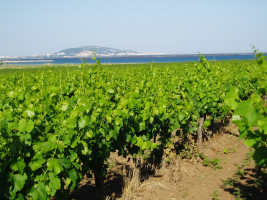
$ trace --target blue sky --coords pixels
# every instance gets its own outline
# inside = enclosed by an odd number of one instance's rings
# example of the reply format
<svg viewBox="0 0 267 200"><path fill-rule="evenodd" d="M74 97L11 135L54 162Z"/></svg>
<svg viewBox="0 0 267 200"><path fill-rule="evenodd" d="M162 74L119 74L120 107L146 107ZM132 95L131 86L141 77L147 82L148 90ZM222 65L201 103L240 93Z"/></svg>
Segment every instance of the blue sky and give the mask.
<svg viewBox="0 0 267 200"><path fill-rule="evenodd" d="M1 11L0 16L0 56L19 56L52 53L68 48L94 45L143 52L176 53L221 53L252 52L250 45L254 45L262 51L267 52L267 0L226 0L222 1L216 0L140 0L99 0L95 1L83 0L0 0Z"/></svg>

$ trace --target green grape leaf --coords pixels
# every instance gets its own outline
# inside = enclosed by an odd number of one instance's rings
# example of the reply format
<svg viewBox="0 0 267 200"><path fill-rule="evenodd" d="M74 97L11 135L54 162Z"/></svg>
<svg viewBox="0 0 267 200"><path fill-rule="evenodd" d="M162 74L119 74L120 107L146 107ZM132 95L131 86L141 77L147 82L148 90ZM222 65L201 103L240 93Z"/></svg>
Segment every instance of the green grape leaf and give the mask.
<svg viewBox="0 0 267 200"><path fill-rule="evenodd" d="M21 119L19 122L18 126L18 130L21 132L25 132L26 131L30 133L33 129L34 127L34 123L31 119L28 123L25 119Z"/></svg>
<svg viewBox="0 0 267 200"><path fill-rule="evenodd" d="M131 142L132 144L136 144L137 140L138 140L136 136L134 135L132 138Z"/></svg>
<svg viewBox="0 0 267 200"><path fill-rule="evenodd" d="M226 94L224 98L223 98L225 103L232 109L230 110L235 110L238 106L238 104L236 100L238 99L238 95L239 89L235 87L232 87L230 91Z"/></svg>
<svg viewBox="0 0 267 200"><path fill-rule="evenodd" d="M15 96L13 91L9 91L7 94L8 97L13 98L15 97L13 96Z"/></svg>
<svg viewBox="0 0 267 200"><path fill-rule="evenodd" d="M152 117L150 117L149 120L150 123L152 124L154 120L154 118Z"/></svg>
<svg viewBox="0 0 267 200"><path fill-rule="evenodd" d="M115 138L113 139L117 140L117 135L115 131L114 130L110 130L109 133L110 137Z"/></svg>
<svg viewBox="0 0 267 200"><path fill-rule="evenodd" d="M141 147L142 147L143 143L143 140L139 137L137 137L137 141L138 140L136 144L136 146Z"/></svg>
<svg viewBox="0 0 267 200"><path fill-rule="evenodd" d="M267 118L262 118L264 119L259 119L257 124L259 127L263 127L264 133L265 134L267 134Z"/></svg>
<svg viewBox="0 0 267 200"><path fill-rule="evenodd" d="M120 122L118 118L115 120L115 123L117 126L120 125Z"/></svg>
<svg viewBox="0 0 267 200"><path fill-rule="evenodd" d="M176 121L173 127L172 126L173 130L174 130L178 129L180 126L181 125L177 122Z"/></svg>
<svg viewBox="0 0 267 200"><path fill-rule="evenodd" d="M267 156L267 151L266 147L258 147L254 149L256 150L255 151L253 155L253 159L254 159L256 164L259 166L263 166L265 164L266 166L267 162L267 159L266 154Z"/></svg>
<svg viewBox="0 0 267 200"><path fill-rule="evenodd" d="M20 200L24 200L24 198L23 194L19 193L18 196L18 198L16 199Z"/></svg>
<svg viewBox="0 0 267 200"><path fill-rule="evenodd" d="M37 188L38 196L40 200L47 200L47 193L45 185L43 183L39 183Z"/></svg>
<svg viewBox="0 0 267 200"><path fill-rule="evenodd" d="M62 104L61 110L64 111L66 111L67 110L70 103L67 101L63 101Z"/></svg>
<svg viewBox="0 0 267 200"><path fill-rule="evenodd" d="M21 119L18 124L18 129L20 132L24 132L26 129L25 128L27 124L27 123L26 119Z"/></svg>
<svg viewBox="0 0 267 200"><path fill-rule="evenodd" d="M113 89L109 89L108 92L112 94L115 92Z"/></svg>
<svg viewBox="0 0 267 200"><path fill-rule="evenodd" d="M114 127L114 131L118 134L119 134L120 128L120 127L115 125Z"/></svg>
<svg viewBox="0 0 267 200"><path fill-rule="evenodd" d="M106 116L107 122L110 123L112 122L112 120L111 116L107 115ZM120 125L118 124L116 123L116 125Z"/></svg>
<svg viewBox="0 0 267 200"><path fill-rule="evenodd" d="M145 122L141 122L140 124L139 122L140 131L145 130Z"/></svg>
<svg viewBox="0 0 267 200"><path fill-rule="evenodd" d="M78 122L79 128L81 129L85 127L89 124L89 117L87 116L84 117L79 119Z"/></svg>
<svg viewBox="0 0 267 200"><path fill-rule="evenodd" d="M33 118L31 117L35 116L35 112L31 110L27 110L25 111L30 118Z"/></svg>
<svg viewBox="0 0 267 200"><path fill-rule="evenodd" d="M83 155L86 155L88 151L88 145L85 141L81 140L81 142L84 148L85 149L81 151Z"/></svg>
<svg viewBox="0 0 267 200"><path fill-rule="evenodd" d="M73 182L72 187L69 189L73 190L75 188L77 179L78 179L77 173L76 173L75 169L71 169L68 173L70 177Z"/></svg>
<svg viewBox="0 0 267 200"><path fill-rule="evenodd" d="M26 179L27 181L27 176L25 172L23 175L23 177L21 174L17 174L13 176L14 188L13 192L16 192L22 190L24 186Z"/></svg>
<svg viewBox="0 0 267 200"><path fill-rule="evenodd" d="M147 145L147 142L143 142L141 148L142 150L146 149Z"/></svg>
<svg viewBox="0 0 267 200"><path fill-rule="evenodd" d="M94 134L92 130L90 130L86 132L86 136L89 138L91 138L95 135Z"/></svg>
<svg viewBox="0 0 267 200"><path fill-rule="evenodd" d="M56 176L54 176L54 174L50 172L49 175L49 186L52 190L52 191L51 195L54 196L57 190L59 190L61 187L60 179Z"/></svg>
<svg viewBox="0 0 267 200"><path fill-rule="evenodd" d="M250 147L252 147L257 144L258 144L258 143L260 139L258 138L247 138L244 140L244 144Z"/></svg>
<svg viewBox="0 0 267 200"><path fill-rule="evenodd" d="M34 87L33 85L31 89L33 90L37 90L38 88L37 84L36 86L35 84Z"/></svg>
<svg viewBox="0 0 267 200"><path fill-rule="evenodd" d="M50 135L49 141L56 144L57 142L58 144L58 135L52 135L51 137ZM64 134L64 136L65 136L65 135Z"/></svg>
<svg viewBox="0 0 267 200"><path fill-rule="evenodd" d="M181 122L184 118L184 114L183 113L179 113L179 119Z"/></svg>
<svg viewBox="0 0 267 200"><path fill-rule="evenodd" d="M151 145L151 143L152 142L148 141L146 143L146 148L147 150L150 149Z"/></svg>
<svg viewBox="0 0 267 200"><path fill-rule="evenodd" d="M75 151L71 150L69 151L70 153L70 157L72 163L77 157L77 153Z"/></svg>
<svg viewBox="0 0 267 200"><path fill-rule="evenodd" d="M76 118L73 118L71 117L67 119L67 127L71 129L74 129L76 126Z"/></svg>
<svg viewBox="0 0 267 200"><path fill-rule="evenodd" d="M30 193L31 196L33 200L38 200L38 192L36 188L34 187L32 187Z"/></svg>
<svg viewBox="0 0 267 200"><path fill-rule="evenodd" d="M249 125L253 125L254 124L256 119L257 119L258 115L256 112L256 111L253 107L253 103L252 99L251 99L244 101L240 103L239 104L238 108L235 111L235 115L245 116L247 119Z"/></svg>
<svg viewBox="0 0 267 200"><path fill-rule="evenodd" d="M68 169L71 165L71 160L64 158L62 159L61 160L61 164L64 168Z"/></svg>
<svg viewBox="0 0 267 200"><path fill-rule="evenodd" d="M149 114L145 112L145 113L142 114L142 117L143 121L147 120L149 118Z"/></svg>
<svg viewBox="0 0 267 200"><path fill-rule="evenodd" d="M33 130L34 126L34 123L31 119L27 124L25 128L25 130L29 133Z"/></svg>
<svg viewBox="0 0 267 200"><path fill-rule="evenodd" d="M12 168L15 172L16 171L18 170L20 174L23 174L24 170L24 169L26 166L26 165L23 159L22 158L18 158L18 160Z"/></svg>
<svg viewBox="0 0 267 200"><path fill-rule="evenodd" d="M67 189L68 187L71 182L71 178L67 178L65 182Z"/></svg>
<svg viewBox="0 0 267 200"><path fill-rule="evenodd" d="M29 146L31 146L31 140L32 142L31 134L27 133L28 134L23 135L25 134L21 134L20 137L20 141L23 142L25 141L25 144Z"/></svg>
<svg viewBox="0 0 267 200"><path fill-rule="evenodd" d="M132 135L127 135L126 141L127 143L130 142L132 137L130 136Z"/></svg>
<svg viewBox="0 0 267 200"><path fill-rule="evenodd" d="M30 160L32 161L29 163L29 165L32 171L36 171L38 169L42 167L42 165L47 161L45 159L41 158L37 159Z"/></svg>
<svg viewBox="0 0 267 200"><path fill-rule="evenodd" d="M62 170L63 172L63 168L59 160L54 158L55 159L49 159L47 163L47 166L50 172L51 170L54 174L55 175L59 174Z"/></svg>
<svg viewBox="0 0 267 200"><path fill-rule="evenodd" d="M151 151L152 151L157 148L158 144L156 143L152 143L151 146Z"/></svg>

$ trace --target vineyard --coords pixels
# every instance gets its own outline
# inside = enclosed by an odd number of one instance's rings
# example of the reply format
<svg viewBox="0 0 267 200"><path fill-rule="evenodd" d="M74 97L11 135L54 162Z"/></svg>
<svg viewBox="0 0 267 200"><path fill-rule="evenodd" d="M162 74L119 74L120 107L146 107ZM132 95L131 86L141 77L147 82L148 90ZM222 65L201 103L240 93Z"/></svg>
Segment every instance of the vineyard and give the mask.
<svg viewBox="0 0 267 200"><path fill-rule="evenodd" d="M84 62L78 67L45 67L33 69L1 69L0 74L0 199L30 199L34 200L59 199L66 199L71 191L77 189L84 176L94 178L97 190L104 197L106 192L104 181L111 164L109 157L112 152L122 157L130 157L134 163L132 171L132 179L136 181L138 187L142 178L141 167L141 160L150 153L150 164L147 168L152 177L157 167L165 167L175 157L186 158L187 154L183 151L188 144L192 144L192 155L197 159L203 159L206 164L220 169L217 160L210 160L201 152L204 148L203 140L208 141L212 138L216 122L230 120L238 126L240 133L239 139L244 139L244 143L255 151L253 157L258 167L264 169L267 164L267 95L267 66L263 55L258 53L255 60L237 61L207 61L204 56L200 55L200 62L172 63L161 63L113 65L101 65L97 59L95 65L89 65Z"/></svg>

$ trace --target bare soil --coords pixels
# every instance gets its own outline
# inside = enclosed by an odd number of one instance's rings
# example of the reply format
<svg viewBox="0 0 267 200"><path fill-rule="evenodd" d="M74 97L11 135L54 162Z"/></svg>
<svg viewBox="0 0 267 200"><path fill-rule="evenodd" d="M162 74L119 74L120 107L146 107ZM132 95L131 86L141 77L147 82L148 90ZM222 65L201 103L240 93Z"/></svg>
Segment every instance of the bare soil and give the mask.
<svg viewBox="0 0 267 200"><path fill-rule="evenodd" d="M204 143L204 147L202 151L204 155L212 159L216 158L220 159L219 165L223 169L217 169L213 166L203 166L203 159L198 158L186 159L181 159L177 157L170 162L169 166L165 169L157 169L154 174L147 173L144 166L142 173L143 178L139 187L135 188L131 188L131 181L127 175L127 169L131 168L133 164L130 158L125 158L120 157L115 153L111 154L110 161L111 165L107 175L105 183L107 195L106 200L121 199L164 200L185 200L189 199L204 200L212 199L229 200L234 200L238 197L246 198L248 200L267 200L267 188L261 189L257 186L259 174L254 162L251 158L251 150L244 144L242 140L238 141L238 129L233 123L226 127L224 127L207 142ZM85 177L81 183L79 191L72 191L69 196L68 200L97 200L101 198L95 187L94 179ZM236 179L235 183L231 185L222 183L229 178ZM224 153L226 148L229 153Z"/></svg>

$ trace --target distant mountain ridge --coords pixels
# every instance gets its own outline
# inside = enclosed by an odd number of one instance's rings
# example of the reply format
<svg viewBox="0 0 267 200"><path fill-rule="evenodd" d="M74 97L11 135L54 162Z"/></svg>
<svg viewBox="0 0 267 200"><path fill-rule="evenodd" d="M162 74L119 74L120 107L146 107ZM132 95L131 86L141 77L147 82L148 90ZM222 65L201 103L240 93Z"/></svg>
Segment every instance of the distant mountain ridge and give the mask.
<svg viewBox="0 0 267 200"><path fill-rule="evenodd" d="M53 55L62 56L89 56L93 54L94 51L97 55L106 55L104 56L111 55L109 56L116 55L127 55L132 54L136 54L140 53L135 51L129 50L123 50L112 48L97 46L84 46L82 47L65 49L53 54Z"/></svg>

